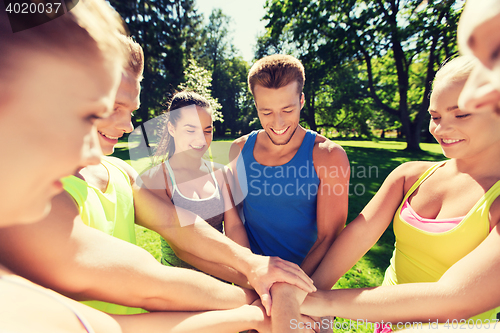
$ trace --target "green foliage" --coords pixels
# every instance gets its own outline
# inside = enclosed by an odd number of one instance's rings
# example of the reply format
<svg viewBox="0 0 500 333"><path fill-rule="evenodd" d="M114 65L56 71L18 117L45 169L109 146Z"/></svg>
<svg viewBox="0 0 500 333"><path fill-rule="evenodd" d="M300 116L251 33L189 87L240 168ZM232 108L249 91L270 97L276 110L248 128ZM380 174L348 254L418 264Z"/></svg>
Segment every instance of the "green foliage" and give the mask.
<svg viewBox="0 0 500 333"><path fill-rule="evenodd" d="M196 92L207 99L213 111L212 116L213 121L223 122L223 116L220 111L221 107L216 98L212 97L210 90L211 84L212 79L209 72L203 68L198 66L195 60L189 58L188 63L189 64L184 72L185 81L178 86L177 90L190 90Z"/></svg>
<svg viewBox="0 0 500 333"><path fill-rule="evenodd" d="M217 98L222 107L221 111L223 115L224 122L215 123L215 132L217 136L224 136L228 130L231 136L242 134L246 134L250 128L249 123L256 117L256 113L253 107L252 98L249 94L246 87L246 80L249 67L247 63L238 55L231 39L229 25L232 20L219 9L214 9L210 15L208 24L204 27L202 35L202 41L199 46L200 47L194 54L195 57L202 66L210 70L212 74L212 95Z"/></svg>
<svg viewBox="0 0 500 333"><path fill-rule="evenodd" d="M144 122L160 113L163 106L173 92L173 88L178 86L183 81L184 59L189 58L191 50L196 44L201 31L201 17L194 8L195 0L109 0L110 4L118 11L127 24L131 34L144 50L145 60L144 78L142 82L141 107L136 113L135 122Z"/></svg>
<svg viewBox="0 0 500 333"><path fill-rule="evenodd" d="M456 52L456 27L463 2L456 0L427 1L417 0L396 1L368 0L295 0L291 1L269 0L267 4L267 17L269 21L266 34L259 38L258 56L273 53L288 53L290 49L295 49L306 68L306 83L305 92L310 95L304 115L305 122L313 129L317 126L334 125L339 121L356 129L357 134L365 134L367 120L375 118L370 108L378 115L380 110L397 118L406 137L408 149L419 149L420 135L428 105L428 96L432 79L439 64ZM328 101L343 96L351 102L337 104L329 120L323 124L316 124L326 116L316 117L317 108L326 110ZM329 83L330 99L321 97L323 86ZM395 123L393 117L384 117L390 126ZM359 109L357 118L346 115Z"/></svg>

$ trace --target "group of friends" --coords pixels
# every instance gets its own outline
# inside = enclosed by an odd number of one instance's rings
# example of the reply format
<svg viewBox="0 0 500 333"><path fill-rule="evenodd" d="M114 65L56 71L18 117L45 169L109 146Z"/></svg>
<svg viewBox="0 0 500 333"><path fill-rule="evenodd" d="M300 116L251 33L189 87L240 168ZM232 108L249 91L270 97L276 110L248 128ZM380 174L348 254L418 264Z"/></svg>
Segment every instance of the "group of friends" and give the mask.
<svg viewBox="0 0 500 333"><path fill-rule="evenodd" d="M500 116L500 0L467 0L457 34L461 55L447 62L436 74L430 99L430 130L448 159L442 162L413 162L402 164L391 173L359 216L345 226L348 206L349 172L331 172L332 168L350 170L345 150L325 137L300 126L300 113L304 103L305 69L297 58L276 54L256 61L247 77L262 128L238 139L231 145L228 165L220 165L203 158L213 139L212 107L204 97L192 91L180 91L173 96L158 133L160 137L154 151L154 166L139 174L128 163L111 156L120 137L133 131L132 115L140 106L140 87L145 61L141 46L125 35L122 19L104 0L82 0L67 14L38 26L13 34L5 11L0 12L0 136L3 140L0 185L4 194L0 203L0 332L239 332L247 330L262 332L332 331L333 316L377 322L441 321L470 318L476 323L494 323L500 302L497 284L500 268ZM331 290L333 286L376 242L392 221L396 239L395 250L381 287ZM161 263L135 243L135 223L155 231L162 236ZM392 327L379 325L377 329L387 331Z"/></svg>

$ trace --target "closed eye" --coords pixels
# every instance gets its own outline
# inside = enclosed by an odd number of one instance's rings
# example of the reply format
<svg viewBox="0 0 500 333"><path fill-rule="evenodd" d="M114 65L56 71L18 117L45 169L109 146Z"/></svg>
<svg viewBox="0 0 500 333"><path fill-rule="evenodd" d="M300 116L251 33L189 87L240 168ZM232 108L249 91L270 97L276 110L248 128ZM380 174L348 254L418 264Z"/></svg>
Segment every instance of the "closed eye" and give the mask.
<svg viewBox="0 0 500 333"><path fill-rule="evenodd" d="M86 120L93 124L96 120L99 120L104 118L96 114L93 114L88 116L87 115Z"/></svg>

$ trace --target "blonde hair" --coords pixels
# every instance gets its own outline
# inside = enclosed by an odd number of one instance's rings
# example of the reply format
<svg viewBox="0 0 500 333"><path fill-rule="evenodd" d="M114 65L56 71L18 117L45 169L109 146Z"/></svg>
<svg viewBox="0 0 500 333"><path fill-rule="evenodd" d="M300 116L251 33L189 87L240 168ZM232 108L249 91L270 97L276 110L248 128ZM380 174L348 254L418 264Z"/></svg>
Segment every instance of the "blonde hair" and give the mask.
<svg viewBox="0 0 500 333"><path fill-rule="evenodd" d="M302 93L303 88L305 81L305 71L301 62L293 56L287 55L280 55L278 54L265 57L257 61L250 69L248 77L248 82L249 88L253 95L255 85L259 85L266 88L277 89L287 85L295 81L298 83L298 94Z"/></svg>
<svg viewBox="0 0 500 333"><path fill-rule="evenodd" d="M478 63L477 59L471 55L463 55L452 59L444 63L440 69L436 73L433 83L433 90L444 84L455 83L462 83L466 81L470 75L472 71Z"/></svg>
<svg viewBox="0 0 500 333"><path fill-rule="evenodd" d="M126 49L120 41L119 36L125 34L125 27L118 13L103 0L80 0L72 10L63 15L43 24L14 33L9 25L9 20L5 11L0 11L0 44L2 48L0 55L0 83L8 78L14 78L24 60L20 55L34 57L40 52L61 57L75 58L81 62L93 60L97 57L108 61L125 63L126 57Z"/></svg>
<svg viewBox="0 0 500 333"><path fill-rule="evenodd" d="M144 55L142 47L129 36L121 35L120 39L126 48L128 52L127 51L128 56L128 60L126 69L131 72L138 81L141 81L143 77L144 65Z"/></svg>

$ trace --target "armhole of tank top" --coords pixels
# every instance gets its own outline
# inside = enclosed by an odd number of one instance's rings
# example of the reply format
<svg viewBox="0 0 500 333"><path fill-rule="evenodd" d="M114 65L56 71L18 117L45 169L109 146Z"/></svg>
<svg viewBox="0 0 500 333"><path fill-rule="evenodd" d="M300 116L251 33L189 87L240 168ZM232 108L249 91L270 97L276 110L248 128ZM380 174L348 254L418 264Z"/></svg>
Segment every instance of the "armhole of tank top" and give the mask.
<svg viewBox="0 0 500 333"><path fill-rule="evenodd" d="M102 162L105 162L104 161L115 168L126 180L129 185L132 186L130 177L125 170L124 170L119 166L105 158L106 156L102 159ZM109 181L111 178L111 174L112 172L110 168L103 163L108 172Z"/></svg>
<svg viewBox="0 0 500 333"><path fill-rule="evenodd" d="M446 161L442 161L434 165L429 168L421 175L419 177L415 183L413 184L405 195L401 204L400 207L401 208L405 201L409 199L409 198L422 183L427 179L440 167L446 163Z"/></svg>
<svg viewBox="0 0 500 333"><path fill-rule="evenodd" d="M310 156L308 156L314 165L313 153L315 144L315 140L317 135L317 133L309 130L306 131L306 136L308 136L309 134L310 139L307 139L311 141L310 146ZM319 176L318 177L319 179Z"/></svg>
<svg viewBox="0 0 500 333"><path fill-rule="evenodd" d="M71 177L71 182L75 182L74 181L76 178L77 182L78 185L71 184L73 183L67 184L67 182L64 186L64 190L71 198L75 204L77 209L79 213L79 215L81 215L83 211L82 209L84 202L79 190L78 190L77 186L87 186L82 183L88 184L86 182L79 178L73 175L67 177Z"/></svg>
<svg viewBox="0 0 500 333"><path fill-rule="evenodd" d="M485 208L488 212L489 214L492 205L498 198L500 195L500 180L494 183L476 204L478 206L479 202L486 203L486 207ZM488 217L489 226L488 230L490 233L492 229L490 220ZM500 226L500 223L496 224Z"/></svg>
<svg viewBox="0 0 500 333"><path fill-rule="evenodd" d="M102 192L103 194L108 193L109 188L110 190L111 182L111 177L112 172L110 166L112 166L116 168L121 174L125 174L124 173L119 167L107 160L103 158L101 161L101 163L106 170L107 171L108 179L108 180L105 191ZM129 184L130 182L130 178L127 176L126 178L128 182Z"/></svg>
<svg viewBox="0 0 500 333"><path fill-rule="evenodd" d="M175 176L168 162L168 160L165 160L162 164L162 168L164 173L165 189L165 190L167 197L169 197L172 199L177 188L176 182L175 180ZM172 184L172 192L169 196L168 189L168 184L167 177L169 177Z"/></svg>
<svg viewBox="0 0 500 333"><path fill-rule="evenodd" d="M241 155L245 154L243 153L250 149L250 144L251 146L251 154L253 157L253 152L257 138L257 137L260 132L260 130L256 130L252 132L251 132L244 144L242 149L241 151ZM249 145L246 144L248 143Z"/></svg>

